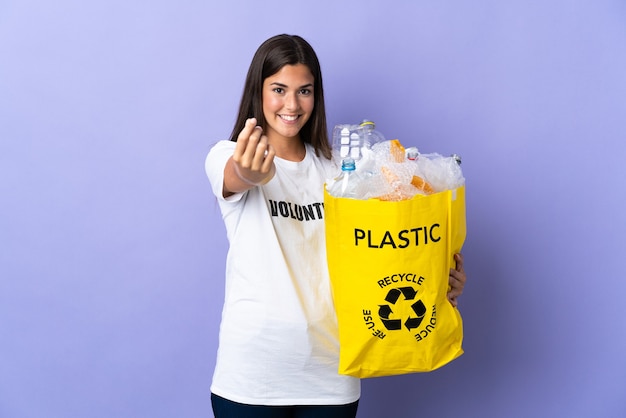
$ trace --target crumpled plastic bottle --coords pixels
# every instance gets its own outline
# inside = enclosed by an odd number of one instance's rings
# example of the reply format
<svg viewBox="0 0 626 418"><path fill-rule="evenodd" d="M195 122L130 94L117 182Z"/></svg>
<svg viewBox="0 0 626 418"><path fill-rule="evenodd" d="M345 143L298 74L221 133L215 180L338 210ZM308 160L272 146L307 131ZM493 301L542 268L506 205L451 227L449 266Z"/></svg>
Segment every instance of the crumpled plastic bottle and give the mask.
<svg viewBox="0 0 626 418"><path fill-rule="evenodd" d="M355 171L356 167L354 159L347 157L342 160L341 173L329 184L327 189L329 194L335 197L358 198L358 189L361 182L359 174Z"/></svg>
<svg viewBox="0 0 626 418"><path fill-rule="evenodd" d="M415 164L415 175L420 177L432 186L433 191L436 192L455 189L465 184L465 180L461 168L461 157L455 153L450 156L446 156L436 153L420 154L413 161Z"/></svg>

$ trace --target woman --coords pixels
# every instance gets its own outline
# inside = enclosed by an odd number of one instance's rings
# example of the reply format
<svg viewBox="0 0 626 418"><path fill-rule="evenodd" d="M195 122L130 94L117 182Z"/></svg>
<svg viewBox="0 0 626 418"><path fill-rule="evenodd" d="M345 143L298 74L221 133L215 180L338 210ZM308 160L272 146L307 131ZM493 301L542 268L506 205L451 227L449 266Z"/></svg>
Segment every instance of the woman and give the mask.
<svg viewBox="0 0 626 418"><path fill-rule="evenodd" d="M332 161L327 131L320 64L312 47L299 36L279 35L266 40L256 52L248 72L237 120L229 141L220 141L210 151L206 161L206 170L221 210L230 244L226 266L226 288L217 361L211 391L215 417L355 417L360 393L359 379L337 374L339 353L338 334L326 262L324 230L323 187L325 180L336 175L339 167ZM466 280L459 253L456 270L451 270L449 299L455 305Z"/></svg>

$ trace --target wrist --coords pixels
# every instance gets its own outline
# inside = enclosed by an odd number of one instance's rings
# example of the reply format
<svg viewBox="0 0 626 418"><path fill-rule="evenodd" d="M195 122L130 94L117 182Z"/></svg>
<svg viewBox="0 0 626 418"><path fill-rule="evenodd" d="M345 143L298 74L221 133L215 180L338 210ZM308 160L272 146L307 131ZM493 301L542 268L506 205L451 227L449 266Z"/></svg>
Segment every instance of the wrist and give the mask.
<svg viewBox="0 0 626 418"><path fill-rule="evenodd" d="M259 180L254 181L245 177L241 172L238 165L234 163L234 171L239 180L252 187L265 185L267 183L272 179L275 173L275 167L273 164L270 169L270 170L265 177Z"/></svg>

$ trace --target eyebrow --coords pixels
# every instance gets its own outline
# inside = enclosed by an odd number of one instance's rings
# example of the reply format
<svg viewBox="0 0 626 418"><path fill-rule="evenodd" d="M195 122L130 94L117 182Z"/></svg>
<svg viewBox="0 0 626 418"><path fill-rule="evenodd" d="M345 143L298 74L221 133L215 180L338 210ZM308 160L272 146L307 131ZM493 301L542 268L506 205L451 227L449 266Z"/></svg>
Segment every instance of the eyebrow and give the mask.
<svg viewBox="0 0 626 418"><path fill-rule="evenodd" d="M284 84L278 82L274 82L269 85L274 85L283 88L288 88L288 86ZM297 87L300 89L304 88L313 87L313 83L308 83L308 84Z"/></svg>

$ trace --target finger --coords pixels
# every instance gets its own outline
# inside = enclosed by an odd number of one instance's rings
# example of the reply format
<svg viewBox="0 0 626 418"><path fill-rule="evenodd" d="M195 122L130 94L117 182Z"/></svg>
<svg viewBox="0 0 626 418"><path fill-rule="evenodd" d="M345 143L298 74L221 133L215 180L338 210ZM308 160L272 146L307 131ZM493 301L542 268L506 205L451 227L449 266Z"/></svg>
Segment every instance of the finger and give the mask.
<svg viewBox="0 0 626 418"><path fill-rule="evenodd" d="M262 128L258 126L255 126L252 131L248 138L247 144L245 149L243 153L241 162L242 166L248 168L252 168L254 164L255 156L257 156L257 150L262 133Z"/></svg>
<svg viewBox="0 0 626 418"><path fill-rule="evenodd" d="M233 156L235 161L239 162L245 151L249 142L249 138L256 126L256 118L250 118L246 120L243 130L239 134L237 138L235 149Z"/></svg>
<svg viewBox="0 0 626 418"><path fill-rule="evenodd" d="M464 289L464 285L460 282L453 279L450 279L449 283L448 292L451 292L456 295L460 295Z"/></svg>
<svg viewBox="0 0 626 418"><path fill-rule="evenodd" d="M461 292L464 288L464 283L460 280L451 276L450 275L449 282L449 286L448 290L450 291Z"/></svg>
<svg viewBox="0 0 626 418"><path fill-rule="evenodd" d="M456 262L456 267L454 268L458 271L463 271L464 259L462 254L460 253L458 253L454 255L454 258Z"/></svg>
<svg viewBox="0 0 626 418"><path fill-rule="evenodd" d="M258 140L254 152L251 168L254 171L259 171L264 173L268 172L263 170L267 158L268 150L269 145L267 136L261 135ZM253 141L250 146L252 148Z"/></svg>
<svg viewBox="0 0 626 418"><path fill-rule="evenodd" d="M449 286L454 288L458 288L462 290L465 285L466 277L464 272L455 270L454 269L450 269L450 273L448 277L448 284Z"/></svg>
<svg viewBox="0 0 626 418"><path fill-rule="evenodd" d="M260 184L265 184L271 180L274 177L276 168L274 161L275 154L275 150L271 145L267 144L267 145L263 152L260 152L260 155L263 155L263 159L259 171L261 173L262 179L260 180Z"/></svg>
<svg viewBox="0 0 626 418"><path fill-rule="evenodd" d="M267 146L267 148L265 153L265 157L263 161L262 171L265 172L269 172L271 169L275 155L276 155L275 150L269 143Z"/></svg>
<svg viewBox="0 0 626 418"><path fill-rule="evenodd" d="M449 279L449 285L451 288L463 290L466 280L466 276L464 272L459 272L453 269L450 270Z"/></svg>
<svg viewBox="0 0 626 418"><path fill-rule="evenodd" d="M447 294L449 297L456 298L459 296L461 296L463 292L463 287L451 286L448 290Z"/></svg>
<svg viewBox="0 0 626 418"><path fill-rule="evenodd" d="M263 135L259 141L259 145L257 147L257 153L255 156L255 167L263 173L268 173L273 165L273 161L275 156L275 152L274 148L270 145L267 136Z"/></svg>
<svg viewBox="0 0 626 418"><path fill-rule="evenodd" d="M463 283L466 281L466 276L465 272L454 269L450 269L449 275L451 279L454 279L459 281Z"/></svg>
<svg viewBox="0 0 626 418"><path fill-rule="evenodd" d="M237 140L244 139L248 138L256 126L257 126L257 122L255 118L250 118L246 120L246 121L243 128L239 134Z"/></svg>

